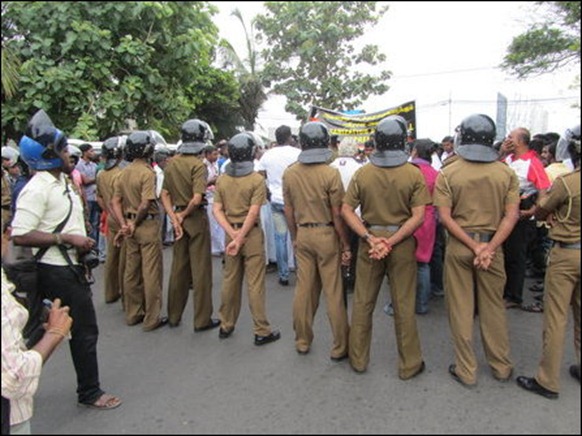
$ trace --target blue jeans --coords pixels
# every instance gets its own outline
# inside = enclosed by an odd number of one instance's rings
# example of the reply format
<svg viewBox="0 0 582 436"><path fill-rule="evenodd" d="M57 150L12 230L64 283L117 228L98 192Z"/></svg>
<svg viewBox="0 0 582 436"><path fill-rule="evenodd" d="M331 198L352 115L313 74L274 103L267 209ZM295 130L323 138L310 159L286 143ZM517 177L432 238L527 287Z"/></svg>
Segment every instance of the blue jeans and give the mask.
<svg viewBox="0 0 582 436"><path fill-rule="evenodd" d="M92 228L90 233L87 235L91 238L94 239L97 245L99 238L99 232L100 216L101 210L97 201L88 201L88 216L89 222Z"/></svg>
<svg viewBox="0 0 582 436"><path fill-rule="evenodd" d="M276 255L279 279L284 280L288 280L289 276L288 254L287 245L288 225L284 213L284 205L277 203L271 203L274 231Z"/></svg>
<svg viewBox="0 0 582 436"><path fill-rule="evenodd" d="M416 299L416 303L415 310L417 314L423 314L428 312L428 305L430 297L431 291L430 266L429 263L417 262L417 280Z"/></svg>

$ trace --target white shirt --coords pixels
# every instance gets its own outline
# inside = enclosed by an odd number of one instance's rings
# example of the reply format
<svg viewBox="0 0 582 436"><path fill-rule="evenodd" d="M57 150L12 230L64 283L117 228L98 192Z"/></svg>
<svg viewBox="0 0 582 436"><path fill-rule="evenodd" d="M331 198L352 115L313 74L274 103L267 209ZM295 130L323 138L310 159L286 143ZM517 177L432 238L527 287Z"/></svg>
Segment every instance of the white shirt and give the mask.
<svg viewBox="0 0 582 436"><path fill-rule="evenodd" d="M75 191L68 185L66 176L61 173L59 180L47 171L38 171L23 188L17 200L16 209L12 225L12 236L24 235L34 230L50 233L64 220L68 213L71 205L67 197L68 194L72 201L72 212L61 233L86 236L86 233L82 201ZM40 260L40 263L61 266L69 265L57 246L51 246ZM76 249L72 247L69 251L69 256L74 264L78 264ZM39 248L32 248L33 253L37 252Z"/></svg>
<svg viewBox="0 0 582 436"><path fill-rule="evenodd" d="M333 161L330 166L337 169L340 173L344 190L347 191L349 183L353 175L363 164L352 157L339 157Z"/></svg>
<svg viewBox="0 0 582 436"><path fill-rule="evenodd" d="M153 164L153 168L156 176L156 197L160 199L164 178L164 173L162 169L160 168L158 164L154 165Z"/></svg>
<svg viewBox="0 0 582 436"><path fill-rule="evenodd" d="M27 350L22 335L22 331L28 319L28 311L16 301L12 294L15 286L6 278L3 268L1 274L2 291L2 396L10 400L10 425L20 424L30 419L33 413L33 396L37 390L42 368L42 355L34 350Z"/></svg>
<svg viewBox="0 0 582 436"><path fill-rule="evenodd" d="M297 161L298 157L301 152L299 148L289 145L278 145L264 152L257 166L257 171L266 171L268 189L271 194L271 202L280 204L284 204L282 184L282 177L285 170L288 166Z"/></svg>

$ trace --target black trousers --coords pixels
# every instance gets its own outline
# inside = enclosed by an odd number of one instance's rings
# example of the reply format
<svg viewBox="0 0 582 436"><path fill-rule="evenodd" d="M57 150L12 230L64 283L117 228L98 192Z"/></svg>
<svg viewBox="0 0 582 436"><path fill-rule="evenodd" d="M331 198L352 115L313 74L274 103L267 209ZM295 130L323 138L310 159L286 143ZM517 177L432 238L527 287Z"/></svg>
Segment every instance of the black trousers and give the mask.
<svg viewBox="0 0 582 436"><path fill-rule="evenodd" d="M97 357L98 326L90 287L84 277L84 273L81 267L58 266L39 264L39 286L44 292L46 297L52 301L56 298L61 298L62 305L70 307L70 315L73 320L71 332L71 339L69 343L72 357L77 376L77 389L78 401L84 403L93 403L104 393L100 388Z"/></svg>
<svg viewBox="0 0 582 436"><path fill-rule="evenodd" d="M503 245L505 265L505 269L507 278L504 290L504 298L509 301L521 304L523 299L523 290L525 278L527 256L527 252L531 238L535 235L535 221L531 220L519 220L511 233Z"/></svg>

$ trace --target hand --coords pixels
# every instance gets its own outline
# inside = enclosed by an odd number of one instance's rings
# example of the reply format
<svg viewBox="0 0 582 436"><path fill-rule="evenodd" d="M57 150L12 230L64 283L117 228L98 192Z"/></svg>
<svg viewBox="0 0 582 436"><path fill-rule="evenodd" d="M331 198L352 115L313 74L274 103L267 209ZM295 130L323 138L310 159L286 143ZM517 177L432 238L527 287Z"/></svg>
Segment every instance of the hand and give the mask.
<svg viewBox="0 0 582 436"><path fill-rule="evenodd" d="M66 243L68 243L77 249L81 254L87 252L93 248L96 242L92 238L80 235L74 235L66 234Z"/></svg>
<svg viewBox="0 0 582 436"><path fill-rule="evenodd" d="M380 260L389 255L392 249L392 245L388 241L388 239L383 237L381 238L373 236L369 236L371 237L367 241L370 246L368 253L370 257L375 260Z"/></svg>
<svg viewBox="0 0 582 436"><path fill-rule="evenodd" d="M61 300L57 297L52 303L49 313L47 322L43 324L43 326L47 332L53 330L53 331L63 335L63 337L69 336L72 325L73 320L69 314L69 307L65 306L61 307Z"/></svg>
<svg viewBox="0 0 582 436"><path fill-rule="evenodd" d="M349 266L351 262L352 257L352 253L351 250L347 249L349 250L343 250L341 254L341 265L344 266Z"/></svg>
<svg viewBox="0 0 582 436"><path fill-rule="evenodd" d="M244 241L242 241L237 238L235 239L234 239L229 243L225 249L225 253L230 256L237 256L244 243Z"/></svg>
<svg viewBox="0 0 582 436"><path fill-rule="evenodd" d="M475 257L473 261L473 265L479 269L484 270L488 270L495 256L495 252L490 249L488 243L479 243L479 245L474 249Z"/></svg>
<svg viewBox="0 0 582 436"><path fill-rule="evenodd" d="M173 224L174 235L175 237L175 241L179 240L183 237L184 233L182 225L177 222L177 219Z"/></svg>
<svg viewBox="0 0 582 436"><path fill-rule="evenodd" d="M175 214L176 220L179 225L183 225L182 224L185 218L184 211L180 211Z"/></svg>

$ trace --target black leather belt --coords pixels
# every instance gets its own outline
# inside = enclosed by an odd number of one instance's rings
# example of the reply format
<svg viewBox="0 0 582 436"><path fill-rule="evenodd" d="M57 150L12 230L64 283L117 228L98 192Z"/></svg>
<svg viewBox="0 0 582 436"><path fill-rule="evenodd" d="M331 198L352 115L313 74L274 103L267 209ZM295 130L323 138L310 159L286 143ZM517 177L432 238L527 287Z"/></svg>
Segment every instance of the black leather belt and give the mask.
<svg viewBox="0 0 582 436"><path fill-rule="evenodd" d="M579 242L573 243L569 243L558 241L554 241L554 243L558 245L560 248L569 249L580 249L581 247L581 243Z"/></svg>
<svg viewBox="0 0 582 436"><path fill-rule="evenodd" d="M238 229L242 228L244 223L231 223L231 225L234 229ZM253 227L257 227L258 225L258 223L256 221L253 226Z"/></svg>
<svg viewBox="0 0 582 436"><path fill-rule="evenodd" d="M329 222L327 223L308 223L298 224L299 227L313 228L318 227L328 227L333 226L333 222Z"/></svg>
<svg viewBox="0 0 582 436"><path fill-rule="evenodd" d="M3 210L9 210L11 209L10 205L2 205L1 208Z"/></svg>
<svg viewBox="0 0 582 436"><path fill-rule="evenodd" d="M371 230L382 231L396 232L401 227L398 225L371 225L369 224L365 226Z"/></svg>
<svg viewBox="0 0 582 436"><path fill-rule="evenodd" d="M488 232L466 232L469 237L474 240L478 242L489 242L493 239L494 233Z"/></svg>
<svg viewBox="0 0 582 436"><path fill-rule="evenodd" d="M147 214L144 219L144 220L148 220L148 219L152 220L154 219L158 219L159 215L157 214ZM124 216L129 219L135 219L137 216L137 214L132 213L128 213Z"/></svg>

